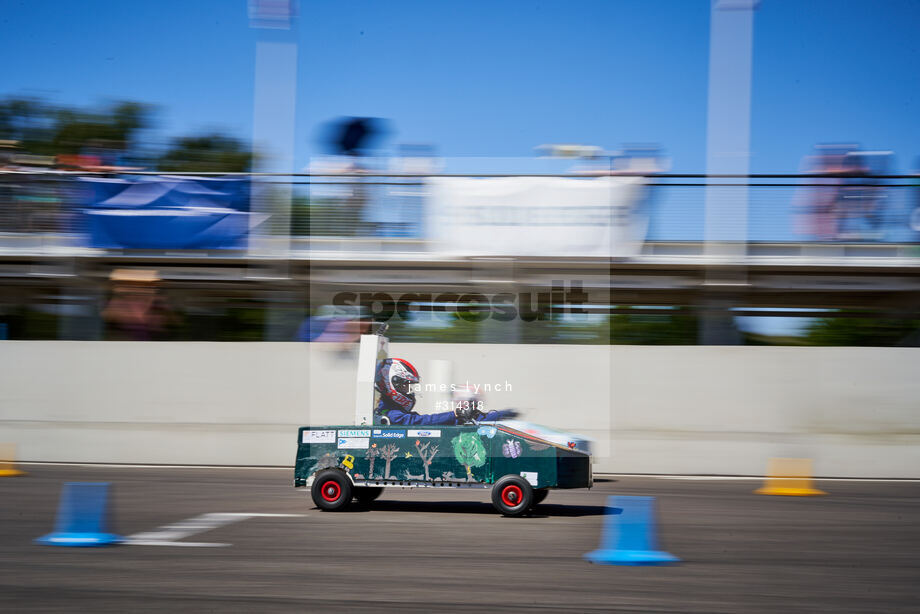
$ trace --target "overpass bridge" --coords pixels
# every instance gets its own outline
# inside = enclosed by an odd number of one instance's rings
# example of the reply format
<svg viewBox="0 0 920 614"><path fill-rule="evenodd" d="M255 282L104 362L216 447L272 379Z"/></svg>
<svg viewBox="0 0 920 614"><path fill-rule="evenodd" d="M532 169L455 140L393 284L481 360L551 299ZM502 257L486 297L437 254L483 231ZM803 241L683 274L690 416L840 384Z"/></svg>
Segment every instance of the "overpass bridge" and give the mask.
<svg viewBox="0 0 920 614"><path fill-rule="evenodd" d="M461 257L432 252L424 241L384 239L293 239L286 254L251 255L245 252L160 252L98 250L69 246L52 237L41 241L34 237L7 238L0 255L0 306L45 303L98 308L106 294L111 272L121 267L157 269L164 290L185 304L210 303L225 297L270 309L302 310L335 303L344 297L354 303L389 297L417 302L476 301L476 297L526 293L564 310L567 298L552 291L580 289L579 300L593 313L651 310L667 307L690 307L714 322L738 315L814 317L816 309L845 309L849 315L920 318L920 247L914 244L820 243L753 243L737 246L730 257L708 254L705 242L646 242L640 254L627 258L557 257ZM64 337L92 338L93 332L78 332L82 325ZM729 336L708 336L712 343L731 343ZM513 340L515 334L512 326L500 340Z"/></svg>

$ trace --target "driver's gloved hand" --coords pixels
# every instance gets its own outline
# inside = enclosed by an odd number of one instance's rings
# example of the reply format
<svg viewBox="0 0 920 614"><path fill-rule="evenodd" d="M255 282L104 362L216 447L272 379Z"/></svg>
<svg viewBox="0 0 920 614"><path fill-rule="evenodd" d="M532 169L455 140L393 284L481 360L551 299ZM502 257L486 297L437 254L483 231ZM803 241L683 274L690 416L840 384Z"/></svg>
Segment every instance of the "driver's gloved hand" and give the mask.
<svg viewBox="0 0 920 614"><path fill-rule="evenodd" d="M464 406L465 404L461 403L459 407L455 410L455 414L458 424L466 424L480 419L484 414L471 406Z"/></svg>
<svg viewBox="0 0 920 614"><path fill-rule="evenodd" d="M454 411L456 418L458 424L464 424L470 421L472 414L472 408L464 408L461 403L460 406L456 407Z"/></svg>

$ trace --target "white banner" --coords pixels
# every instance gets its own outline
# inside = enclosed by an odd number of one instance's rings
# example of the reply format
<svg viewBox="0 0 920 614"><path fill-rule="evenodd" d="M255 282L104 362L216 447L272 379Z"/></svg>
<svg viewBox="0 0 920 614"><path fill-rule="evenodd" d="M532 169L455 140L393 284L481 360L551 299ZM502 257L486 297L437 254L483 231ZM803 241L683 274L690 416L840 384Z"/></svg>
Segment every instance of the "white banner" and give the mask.
<svg viewBox="0 0 920 614"><path fill-rule="evenodd" d="M427 237L432 242L434 251L466 255L551 256L590 256L613 257L633 256L639 253L647 228L647 218L636 211L645 193L643 177L560 178L554 177L511 177L507 178L429 178L427 207Z"/></svg>

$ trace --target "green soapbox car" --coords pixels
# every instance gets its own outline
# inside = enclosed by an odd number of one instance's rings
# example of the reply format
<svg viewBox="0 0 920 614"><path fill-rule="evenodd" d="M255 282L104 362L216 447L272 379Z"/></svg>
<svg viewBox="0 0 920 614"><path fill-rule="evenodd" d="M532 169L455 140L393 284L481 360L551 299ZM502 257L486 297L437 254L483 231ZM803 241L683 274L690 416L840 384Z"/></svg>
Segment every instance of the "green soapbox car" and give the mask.
<svg viewBox="0 0 920 614"><path fill-rule="evenodd" d="M337 511L346 509L354 500L365 505L380 496L384 487L424 488L491 488L492 503L500 513L510 516L523 515L545 499L550 489L588 488L592 486L591 454L575 448L575 444L563 445L498 422L452 426L423 427L383 426L339 426L303 427L299 428L294 487L310 487L313 502L322 510Z"/></svg>

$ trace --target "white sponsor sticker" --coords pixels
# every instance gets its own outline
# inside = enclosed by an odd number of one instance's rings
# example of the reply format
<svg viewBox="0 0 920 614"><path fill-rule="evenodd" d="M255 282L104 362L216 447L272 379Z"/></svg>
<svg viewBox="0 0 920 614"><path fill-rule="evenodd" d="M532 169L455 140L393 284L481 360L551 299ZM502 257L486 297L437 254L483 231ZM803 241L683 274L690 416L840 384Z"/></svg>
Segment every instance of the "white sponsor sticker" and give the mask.
<svg viewBox="0 0 920 614"><path fill-rule="evenodd" d="M348 429L344 430L338 430L338 437L342 438L355 437L370 437L371 433L370 429Z"/></svg>
<svg viewBox="0 0 920 614"><path fill-rule="evenodd" d="M405 432L401 431L394 430L390 430L374 429L371 437L378 438L405 438Z"/></svg>
<svg viewBox="0 0 920 614"><path fill-rule="evenodd" d="M337 448L342 449L365 449L369 447L369 438L346 438L340 437L338 439Z"/></svg>
<svg viewBox="0 0 920 614"><path fill-rule="evenodd" d="M408 437L429 438L436 438L441 437L441 430L408 430Z"/></svg>
<svg viewBox="0 0 920 614"><path fill-rule="evenodd" d="M538 486L538 472L521 472L520 475L527 480L527 482L533 486Z"/></svg>
<svg viewBox="0 0 920 614"><path fill-rule="evenodd" d="M333 430L322 430L318 431L304 431L303 436L303 443L335 443L336 439L336 432Z"/></svg>

